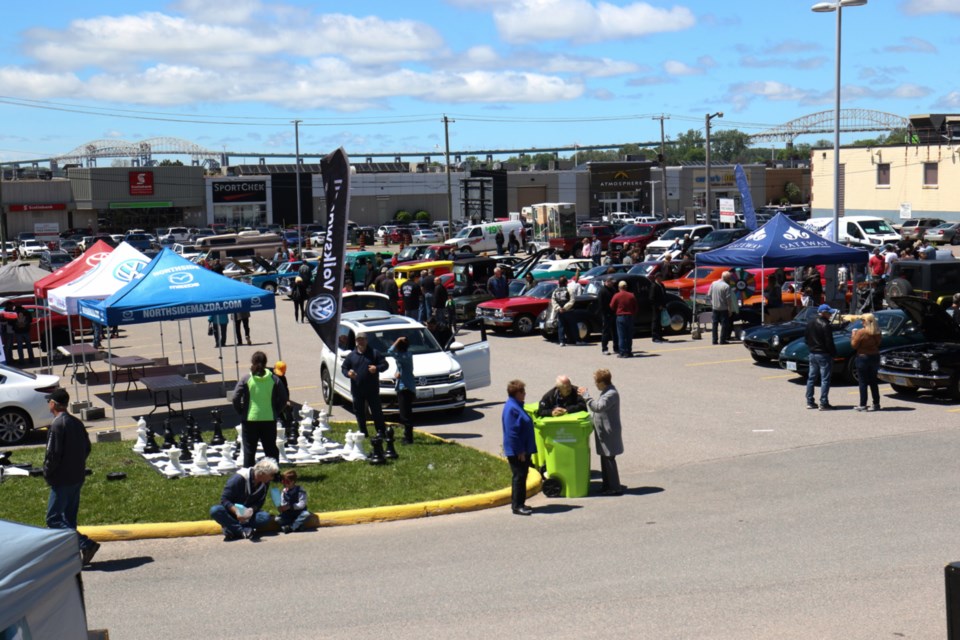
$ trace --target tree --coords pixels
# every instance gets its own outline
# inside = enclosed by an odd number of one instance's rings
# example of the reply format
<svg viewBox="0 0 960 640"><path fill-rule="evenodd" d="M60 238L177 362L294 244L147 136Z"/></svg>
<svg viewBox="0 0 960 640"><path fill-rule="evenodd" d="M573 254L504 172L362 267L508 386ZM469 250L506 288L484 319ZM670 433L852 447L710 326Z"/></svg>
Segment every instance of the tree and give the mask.
<svg viewBox="0 0 960 640"><path fill-rule="evenodd" d="M395 212L395 219L398 223L405 224L409 223L412 219L411 214L407 211L402 209Z"/></svg>
<svg viewBox="0 0 960 640"><path fill-rule="evenodd" d="M742 162L748 161L748 149L750 145L750 135L735 129L717 131L711 135L711 154L723 161L731 163Z"/></svg>
<svg viewBox="0 0 960 640"><path fill-rule="evenodd" d="M787 182L784 186L784 194L788 204L797 204L801 203L801 196L802 196L800 188L795 184L791 182Z"/></svg>
<svg viewBox="0 0 960 640"><path fill-rule="evenodd" d="M427 211L423 210L418 210L415 215L415 221L430 222L431 220L431 215Z"/></svg>
<svg viewBox="0 0 960 640"><path fill-rule="evenodd" d="M179 160L172 161L168 159L164 159L158 163L158 166L184 166L183 162Z"/></svg>

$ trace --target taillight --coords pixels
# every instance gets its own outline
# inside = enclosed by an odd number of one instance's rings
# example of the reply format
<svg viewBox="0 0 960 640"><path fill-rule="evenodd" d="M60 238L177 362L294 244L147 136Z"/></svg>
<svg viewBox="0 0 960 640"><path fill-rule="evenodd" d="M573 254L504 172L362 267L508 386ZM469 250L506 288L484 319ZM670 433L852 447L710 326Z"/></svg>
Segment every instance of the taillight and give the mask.
<svg viewBox="0 0 960 640"><path fill-rule="evenodd" d="M53 385L34 389L36 392L44 395L48 395L60 387L57 383Z"/></svg>

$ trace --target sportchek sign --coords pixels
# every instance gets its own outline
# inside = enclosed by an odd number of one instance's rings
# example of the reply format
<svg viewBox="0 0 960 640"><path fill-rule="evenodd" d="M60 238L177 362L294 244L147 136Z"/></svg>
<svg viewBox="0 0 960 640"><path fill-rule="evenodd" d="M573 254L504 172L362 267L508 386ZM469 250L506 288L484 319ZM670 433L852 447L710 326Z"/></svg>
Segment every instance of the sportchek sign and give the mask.
<svg viewBox="0 0 960 640"><path fill-rule="evenodd" d="M129 195L134 196L150 196L154 195L154 173L151 171L132 171L128 173Z"/></svg>
<svg viewBox="0 0 960 640"><path fill-rule="evenodd" d="M214 203L262 202L266 202L266 182L261 180L249 180L247 181L218 181L212 183L212 199Z"/></svg>

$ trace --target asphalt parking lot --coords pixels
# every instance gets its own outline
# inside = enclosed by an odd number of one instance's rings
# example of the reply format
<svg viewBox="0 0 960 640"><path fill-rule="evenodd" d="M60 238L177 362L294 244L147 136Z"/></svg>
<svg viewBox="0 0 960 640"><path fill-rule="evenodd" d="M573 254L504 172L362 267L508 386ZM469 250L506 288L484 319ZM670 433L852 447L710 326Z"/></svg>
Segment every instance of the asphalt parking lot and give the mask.
<svg viewBox="0 0 960 640"><path fill-rule="evenodd" d="M533 499L534 517L517 519L506 509L414 521L333 529L264 539L259 545L225 544L218 537L106 544L84 578L90 626L110 628L113 637L304 637L357 638L449 636L481 639L521 629L531 637L716 638L942 638L944 624L943 565L957 559L955 517L960 473L953 454L960 442L956 419L960 406L931 396L901 400L882 385L882 413L857 413L857 387L835 386L830 396L836 412L806 411L802 380L776 367L756 365L741 344L717 346L682 335L656 346L647 338L634 341L635 359L602 356L598 344L561 348L540 338L490 335L493 385L476 392L464 414L420 417L420 428L490 452L500 453L500 410L508 379L525 379L530 401L541 396L561 372L588 387L595 368L608 367L622 396L626 454L618 459L627 494L621 498ZM290 302L278 299L281 345L294 400L319 404L319 340L308 326L294 324ZM253 349L263 349L272 361L277 352L272 315L264 312L251 318L254 345L238 349L241 373ZM126 332L116 351L150 357L161 353L157 325L140 325ZM220 369L204 320L193 321L199 360ZM117 423L132 426L146 399L133 392ZM212 396L186 403L197 415L219 401ZM235 378L233 347L224 350L227 378ZM335 418L350 416L337 406Z"/></svg>

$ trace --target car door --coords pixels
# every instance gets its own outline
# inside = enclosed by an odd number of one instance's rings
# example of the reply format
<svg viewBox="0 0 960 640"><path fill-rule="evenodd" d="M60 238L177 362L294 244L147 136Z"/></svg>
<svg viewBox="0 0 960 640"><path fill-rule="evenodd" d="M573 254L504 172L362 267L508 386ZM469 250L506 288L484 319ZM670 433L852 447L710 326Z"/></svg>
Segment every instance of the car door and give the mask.
<svg viewBox="0 0 960 640"><path fill-rule="evenodd" d="M465 386L468 391L490 386L491 382L489 343L485 340L467 346L451 354L460 365L464 375Z"/></svg>

